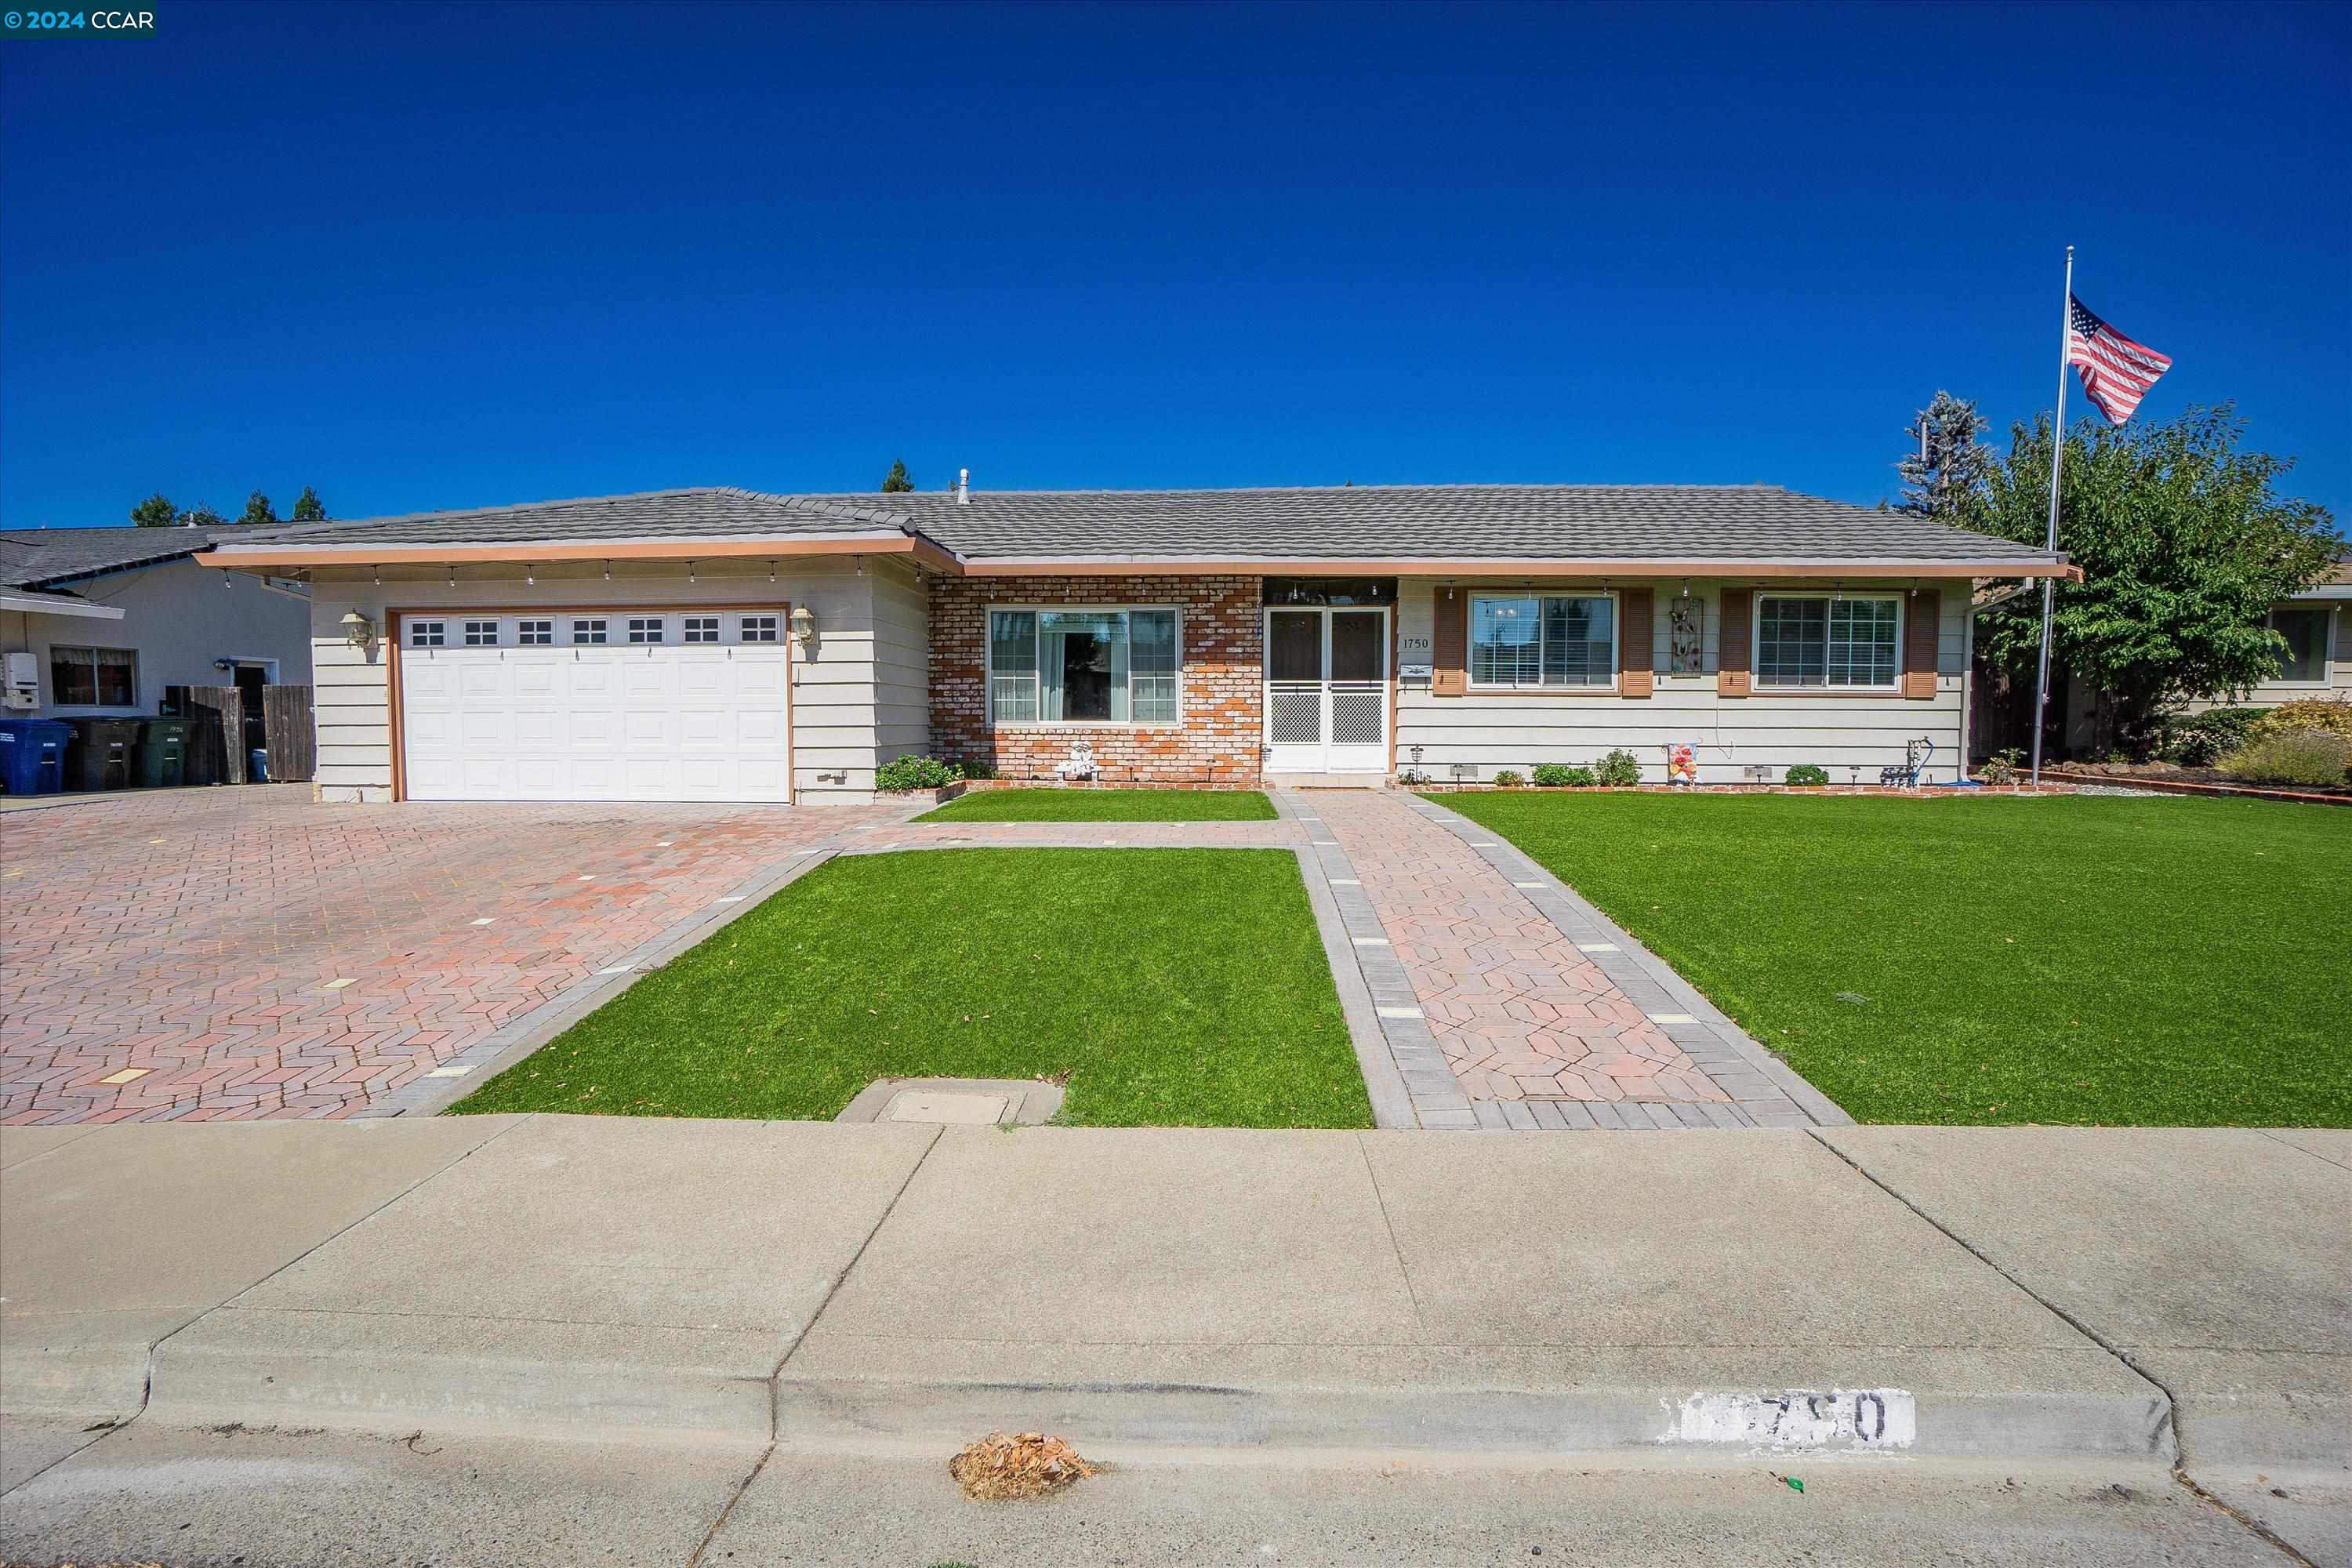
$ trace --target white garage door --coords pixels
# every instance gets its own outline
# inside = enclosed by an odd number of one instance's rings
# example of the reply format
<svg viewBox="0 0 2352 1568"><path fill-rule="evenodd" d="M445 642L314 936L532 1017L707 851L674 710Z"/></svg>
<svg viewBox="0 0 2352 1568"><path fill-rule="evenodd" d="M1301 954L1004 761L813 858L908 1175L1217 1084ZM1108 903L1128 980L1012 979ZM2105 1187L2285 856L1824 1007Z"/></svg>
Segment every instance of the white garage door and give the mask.
<svg viewBox="0 0 2352 1568"><path fill-rule="evenodd" d="M405 794L418 800L785 801L790 791L786 763L786 612L780 608L751 611L614 610L573 613L404 615L400 628Z"/></svg>

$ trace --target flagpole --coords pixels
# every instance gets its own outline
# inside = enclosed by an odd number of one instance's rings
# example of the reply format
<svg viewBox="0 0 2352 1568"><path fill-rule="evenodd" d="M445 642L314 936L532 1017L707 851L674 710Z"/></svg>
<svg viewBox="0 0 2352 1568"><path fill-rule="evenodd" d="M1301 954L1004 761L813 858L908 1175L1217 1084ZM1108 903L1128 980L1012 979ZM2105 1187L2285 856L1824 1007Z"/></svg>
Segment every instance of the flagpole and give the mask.
<svg viewBox="0 0 2352 1568"><path fill-rule="evenodd" d="M2057 548L2060 498L2060 477L2063 446L2063 420L2071 331L2073 246L2066 249L2064 282L2062 297L2062 330L2057 395L2053 434L2053 467L2049 497L2046 549L2054 555ZM2054 578L2044 576L2036 696L2032 747L2032 785L2039 788L2043 743L2044 716L2049 692L2049 670L2053 629Z"/></svg>

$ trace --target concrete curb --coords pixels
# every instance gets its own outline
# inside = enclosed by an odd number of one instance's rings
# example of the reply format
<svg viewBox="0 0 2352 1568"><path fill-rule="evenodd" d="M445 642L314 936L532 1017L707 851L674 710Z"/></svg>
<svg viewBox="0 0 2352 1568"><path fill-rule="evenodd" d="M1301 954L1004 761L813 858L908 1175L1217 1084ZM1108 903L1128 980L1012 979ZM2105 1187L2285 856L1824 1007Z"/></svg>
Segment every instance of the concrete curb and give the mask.
<svg viewBox="0 0 2352 1568"><path fill-rule="evenodd" d="M1690 1022L1660 1023L1659 1027L1730 1091L1748 1117L1759 1126L1853 1126L1853 1119L1824 1094L1751 1037L1695 986L1562 880L1515 846L1469 819L1406 790L1397 796L1411 808L1467 843L1511 882L1540 884L1521 889L1541 913L1574 942L1613 949L1588 953L1603 975L1646 1012L1688 1015Z"/></svg>

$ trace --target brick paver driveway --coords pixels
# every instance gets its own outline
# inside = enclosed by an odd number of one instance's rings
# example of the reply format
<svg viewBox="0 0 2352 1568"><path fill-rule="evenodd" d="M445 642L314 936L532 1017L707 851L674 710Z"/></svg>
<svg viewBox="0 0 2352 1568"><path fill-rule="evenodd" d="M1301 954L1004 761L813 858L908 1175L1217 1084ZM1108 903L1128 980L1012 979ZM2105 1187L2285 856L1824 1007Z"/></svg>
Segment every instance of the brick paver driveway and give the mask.
<svg viewBox="0 0 2352 1568"><path fill-rule="evenodd" d="M10 1123L349 1115L813 845L835 840L904 815L898 808L480 804L326 806L293 784L122 797L0 815L0 1120Z"/></svg>

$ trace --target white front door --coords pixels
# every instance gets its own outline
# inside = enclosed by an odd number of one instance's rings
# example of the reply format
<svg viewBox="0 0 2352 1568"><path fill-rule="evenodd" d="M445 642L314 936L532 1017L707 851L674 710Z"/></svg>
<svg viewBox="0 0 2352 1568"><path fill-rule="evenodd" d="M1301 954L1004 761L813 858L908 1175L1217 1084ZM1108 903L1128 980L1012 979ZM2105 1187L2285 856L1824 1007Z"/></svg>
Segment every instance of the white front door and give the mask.
<svg viewBox="0 0 2352 1568"><path fill-rule="evenodd" d="M1281 773L1360 773L1384 775L1389 767L1388 612L1382 608L1272 608L1265 612L1265 742L1267 771Z"/></svg>
<svg viewBox="0 0 2352 1568"><path fill-rule="evenodd" d="M415 800L464 800L779 802L788 800L786 612L775 609L409 612L401 618L399 652L405 795Z"/></svg>

